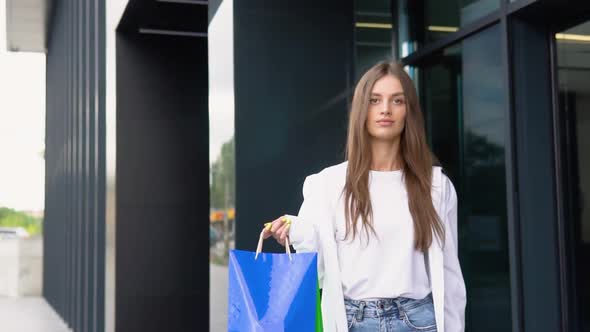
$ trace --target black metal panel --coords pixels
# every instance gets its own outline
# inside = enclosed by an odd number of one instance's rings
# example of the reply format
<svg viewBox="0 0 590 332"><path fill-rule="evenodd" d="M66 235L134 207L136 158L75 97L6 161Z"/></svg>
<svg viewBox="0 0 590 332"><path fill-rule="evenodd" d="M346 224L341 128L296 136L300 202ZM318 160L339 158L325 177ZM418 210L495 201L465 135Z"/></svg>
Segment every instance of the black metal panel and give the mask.
<svg viewBox="0 0 590 332"><path fill-rule="evenodd" d="M501 5L502 16L500 24L502 37L502 41L503 79L508 93L505 110L506 128L505 162L506 168L506 196L508 227L508 236L510 267L511 303L512 331L521 331L524 329L522 320L523 314L522 277L522 261L520 241L521 234L519 221L518 184L517 178L516 147L515 143L516 139L515 109L513 104L514 94L512 75L511 76L514 65L511 55L513 51L512 36L509 29L509 18L505 15L508 11L508 3L504 1Z"/></svg>
<svg viewBox="0 0 590 332"><path fill-rule="evenodd" d="M520 244L522 256L522 290L524 306L523 315L524 331L561 331L561 304L559 276L557 221L553 143L551 86L549 40L549 30L545 27L515 19L512 23L513 49L513 65L514 108L516 131L517 171L520 231ZM540 293L543 300L539 301Z"/></svg>
<svg viewBox="0 0 590 332"><path fill-rule="evenodd" d="M74 2L56 1L48 40L47 67L46 174L46 205L44 247L44 296L74 331L104 331L104 211L105 162L104 153L105 130L104 121L104 79L105 75L104 48L105 43L104 0L83 0Z"/></svg>
<svg viewBox="0 0 590 332"><path fill-rule="evenodd" d="M234 42L236 181L236 248L254 250L262 224L285 213L296 214L302 199L301 189L305 176L344 160L347 114L347 98L351 95L353 59L353 44L354 14L352 1L260 1L234 1ZM273 240L264 248L280 250Z"/></svg>
<svg viewBox="0 0 590 332"><path fill-rule="evenodd" d="M130 0L117 29L118 31L137 32L140 28L177 31L207 33L208 13L207 5L199 3L165 1L151 0ZM148 51L155 52L154 48Z"/></svg>
<svg viewBox="0 0 590 332"><path fill-rule="evenodd" d="M43 281L44 286L44 295L53 307L62 314L65 309L66 297L66 286L64 281L66 277L63 258L66 252L64 244L66 232L64 211L62 205L65 198L64 155L64 150L66 139L63 127L65 123L65 109L66 91L60 84L49 84L53 81L65 82L66 39L54 37L49 40L49 45L53 51L46 59L47 72L46 77L47 81L46 100L47 109L46 116L46 150L45 154L46 166L45 201ZM55 36L65 34L66 28L63 18L66 14L62 6L58 6L52 28Z"/></svg>
<svg viewBox="0 0 590 332"><path fill-rule="evenodd" d="M520 0L509 4L509 13L513 13L531 22L547 25L558 25L562 23L572 24L576 19L586 19L590 13L590 2L586 0L524 0Z"/></svg>
<svg viewBox="0 0 590 332"><path fill-rule="evenodd" d="M208 271L209 180L208 173L208 93L207 40L203 38L153 35L117 32L117 185L116 260L116 331L206 331L209 304Z"/></svg>

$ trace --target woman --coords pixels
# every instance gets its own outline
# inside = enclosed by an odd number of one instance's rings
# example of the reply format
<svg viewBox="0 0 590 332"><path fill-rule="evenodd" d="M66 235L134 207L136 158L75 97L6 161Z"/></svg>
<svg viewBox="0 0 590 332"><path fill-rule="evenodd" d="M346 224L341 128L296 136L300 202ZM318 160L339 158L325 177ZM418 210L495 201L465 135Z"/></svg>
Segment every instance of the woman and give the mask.
<svg viewBox="0 0 590 332"><path fill-rule="evenodd" d="M464 330L464 312L466 301L466 291L457 255L457 199L455 190L451 182L434 163L434 158L426 142L423 119L413 82L399 64L382 62L369 69L360 80L355 89L349 121L346 162L328 168L307 177L303 186L304 201L297 216L282 216L265 226L264 237L274 236L283 246L287 237L297 252L318 252L318 267L322 298L323 331L424 331L455 332Z"/></svg>

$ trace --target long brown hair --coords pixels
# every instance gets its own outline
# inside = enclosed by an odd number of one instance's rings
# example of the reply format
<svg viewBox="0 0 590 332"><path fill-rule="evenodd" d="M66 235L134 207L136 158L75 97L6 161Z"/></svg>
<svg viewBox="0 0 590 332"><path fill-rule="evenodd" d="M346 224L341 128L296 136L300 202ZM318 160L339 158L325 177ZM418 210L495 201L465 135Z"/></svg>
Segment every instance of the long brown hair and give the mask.
<svg viewBox="0 0 590 332"><path fill-rule="evenodd" d="M406 103L406 117L404 129L401 134L399 151L402 164L403 179L405 180L410 212L413 219L416 249L426 252L433 241L433 230L440 240L444 239L444 229L441 221L433 205L431 194L432 174L433 163L437 161L427 144L424 126L424 122L415 87L411 79L399 64L392 62L380 62L368 70L361 78L356 86L350 111L346 155L348 166L344 190L346 226L346 239L351 231L354 239L357 235L357 225L359 218L368 237L370 231L375 235L372 219L372 208L369 191L369 172L371 167L372 159L370 144L370 137L366 127L368 108L372 89L376 81L387 75L391 75L398 79L402 85Z"/></svg>

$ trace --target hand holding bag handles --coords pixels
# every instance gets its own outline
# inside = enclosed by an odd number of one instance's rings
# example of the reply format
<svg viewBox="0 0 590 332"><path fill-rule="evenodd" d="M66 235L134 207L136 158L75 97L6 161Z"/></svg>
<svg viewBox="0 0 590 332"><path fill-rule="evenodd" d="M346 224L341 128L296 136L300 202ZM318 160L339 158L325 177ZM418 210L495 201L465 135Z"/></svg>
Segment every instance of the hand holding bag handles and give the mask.
<svg viewBox="0 0 590 332"><path fill-rule="evenodd" d="M258 243L256 251L255 260L257 259L259 255L262 251L263 242L264 240L264 234L266 229L268 231L271 225L271 223L266 223L268 224L265 224L263 229L260 234ZM293 260L292 259L290 248L289 237L287 236L285 240L285 245L286 253L288 254L289 260ZM287 219L287 222L289 226L291 222L291 221Z"/></svg>

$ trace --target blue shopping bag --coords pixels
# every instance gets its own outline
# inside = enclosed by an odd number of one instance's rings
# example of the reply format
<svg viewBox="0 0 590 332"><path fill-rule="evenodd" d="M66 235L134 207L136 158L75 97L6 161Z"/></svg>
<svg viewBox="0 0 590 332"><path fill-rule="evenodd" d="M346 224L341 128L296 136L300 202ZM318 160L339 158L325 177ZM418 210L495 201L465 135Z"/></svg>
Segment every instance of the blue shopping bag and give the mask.
<svg viewBox="0 0 590 332"><path fill-rule="evenodd" d="M317 316L318 294L317 253L303 253L291 254L287 249L287 254L256 253L261 250L261 241L256 252L237 250L231 250L229 255L228 326L228 332L260 332L264 331L281 332L311 332L316 331L316 320L322 318Z"/></svg>

